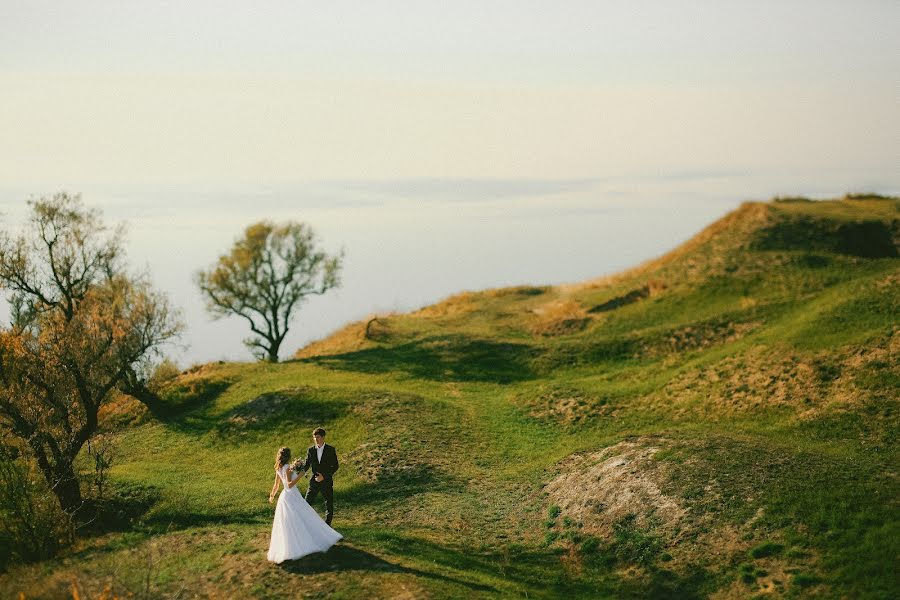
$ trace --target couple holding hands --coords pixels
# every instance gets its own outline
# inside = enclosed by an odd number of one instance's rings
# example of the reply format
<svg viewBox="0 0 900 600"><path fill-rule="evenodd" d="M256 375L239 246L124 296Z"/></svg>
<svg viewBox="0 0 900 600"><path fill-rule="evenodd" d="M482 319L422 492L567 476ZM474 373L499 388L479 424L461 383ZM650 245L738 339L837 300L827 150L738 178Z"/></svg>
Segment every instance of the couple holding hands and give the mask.
<svg viewBox="0 0 900 600"><path fill-rule="evenodd" d="M325 443L325 430L320 427L313 431L314 446L309 447L305 461L300 459L291 462L291 450L287 447L278 448L275 459L275 479L268 501L273 502L280 485L283 489L277 501L268 553L268 560L277 563L298 558L314 552L324 552L343 537L330 526L333 515L333 476L339 467L335 448ZM326 503L326 517L324 522L311 505L321 493ZM309 469L312 473L305 496L301 495L297 485Z"/></svg>

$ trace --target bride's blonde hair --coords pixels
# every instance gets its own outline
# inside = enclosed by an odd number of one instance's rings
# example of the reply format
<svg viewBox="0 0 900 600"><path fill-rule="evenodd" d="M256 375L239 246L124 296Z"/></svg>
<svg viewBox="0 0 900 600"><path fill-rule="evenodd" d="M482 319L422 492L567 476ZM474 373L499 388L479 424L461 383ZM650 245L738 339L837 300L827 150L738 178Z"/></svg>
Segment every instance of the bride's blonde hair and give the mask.
<svg viewBox="0 0 900 600"><path fill-rule="evenodd" d="M280 447L276 453L275 458L275 469L279 471L283 465L290 463L291 453L289 447Z"/></svg>

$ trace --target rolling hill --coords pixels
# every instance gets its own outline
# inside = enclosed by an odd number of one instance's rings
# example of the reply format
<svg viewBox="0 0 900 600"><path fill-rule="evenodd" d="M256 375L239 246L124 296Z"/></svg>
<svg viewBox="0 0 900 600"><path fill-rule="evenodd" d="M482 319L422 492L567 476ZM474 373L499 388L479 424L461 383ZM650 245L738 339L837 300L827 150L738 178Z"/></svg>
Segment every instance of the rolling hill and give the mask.
<svg viewBox="0 0 900 600"><path fill-rule="evenodd" d="M127 398L114 399L104 411L103 435L115 450L110 474L116 518L106 529L85 537L57 560L11 567L0 578L3 597L50 598L112 594L153 597L528 598L762 597L890 598L900 589L900 497L898 440L900 372L900 198L850 196L829 202L790 198L745 204L661 258L611 277L565 286L529 286L462 293L412 313L373 316L309 345L283 364L218 363L193 367L164 384L165 405L153 414ZM278 566L265 562L272 508L266 502L274 451L283 444L301 451L316 425L324 426L343 463L336 481L336 527L347 540L327 553Z"/></svg>

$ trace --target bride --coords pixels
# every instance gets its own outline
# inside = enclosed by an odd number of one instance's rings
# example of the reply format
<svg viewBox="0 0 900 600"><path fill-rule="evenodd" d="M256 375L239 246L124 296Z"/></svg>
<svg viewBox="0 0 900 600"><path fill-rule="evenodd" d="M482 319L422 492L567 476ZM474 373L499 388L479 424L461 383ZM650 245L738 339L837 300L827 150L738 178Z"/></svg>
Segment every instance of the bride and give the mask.
<svg viewBox="0 0 900 600"><path fill-rule="evenodd" d="M298 558L316 552L324 552L341 539L342 535L325 523L318 514L306 501L296 486L300 478L290 466L291 454L289 447L282 447L276 452L275 469L275 481L268 500L271 504L281 483L284 489L277 501L268 553L268 560L277 563Z"/></svg>

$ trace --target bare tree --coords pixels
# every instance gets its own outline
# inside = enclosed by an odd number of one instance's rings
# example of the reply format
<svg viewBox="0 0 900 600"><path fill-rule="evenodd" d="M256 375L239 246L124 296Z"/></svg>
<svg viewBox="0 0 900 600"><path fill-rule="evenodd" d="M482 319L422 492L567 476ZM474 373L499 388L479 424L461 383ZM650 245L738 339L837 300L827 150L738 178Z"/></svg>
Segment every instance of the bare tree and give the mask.
<svg viewBox="0 0 900 600"><path fill-rule="evenodd" d="M0 425L25 441L63 509L72 515L81 505L81 493L73 462L83 446L98 428L98 409L114 389L142 383L134 374L148 371L146 366L159 357L161 345L176 338L182 326L165 297L152 289L146 279L127 275L123 260L121 227L109 232L101 221L97 211L84 209L80 197L63 193L29 202L32 212L28 228L18 237L0 231L0 285L10 293L11 326L0 329Z"/></svg>
<svg viewBox="0 0 900 600"><path fill-rule="evenodd" d="M277 363L280 347L289 329L291 318L306 296L322 294L339 285L339 273L342 266L343 253L331 256L317 248L314 231L305 223L289 222L279 226L269 222L260 222L247 227L242 238L237 239L229 253L221 256L213 266L196 274L195 280L207 301L208 310L217 318L229 315L238 315L247 321L254 336L243 341L257 358Z"/></svg>

